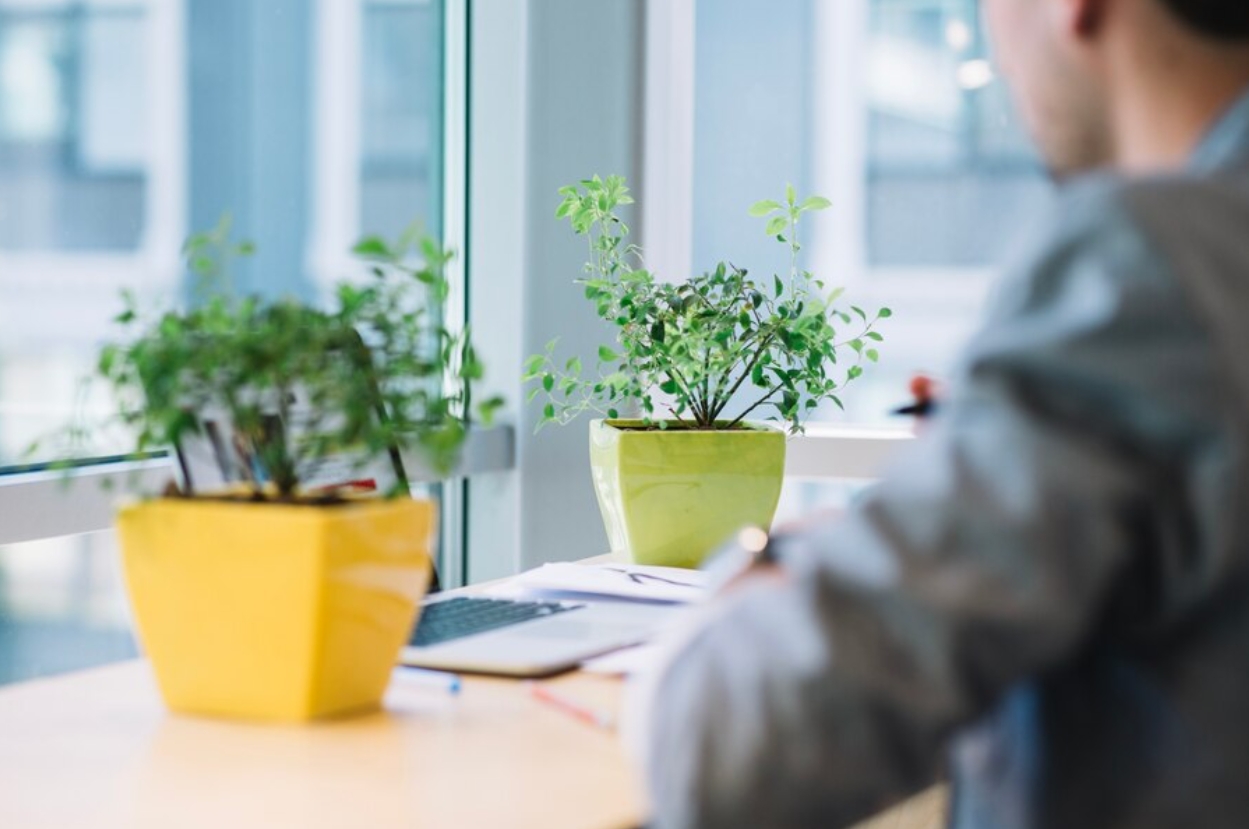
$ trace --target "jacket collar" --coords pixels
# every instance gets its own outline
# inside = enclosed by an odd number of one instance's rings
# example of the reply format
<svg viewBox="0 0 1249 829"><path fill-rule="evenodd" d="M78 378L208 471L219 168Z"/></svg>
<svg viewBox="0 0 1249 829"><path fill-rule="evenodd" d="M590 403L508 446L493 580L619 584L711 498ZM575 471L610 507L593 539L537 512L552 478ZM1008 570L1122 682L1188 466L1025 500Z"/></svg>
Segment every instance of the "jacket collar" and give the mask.
<svg viewBox="0 0 1249 829"><path fill-rule="evenodd" d="M1229 167L1249 164L1249 90L1219 118L1190 158L1189 167L1198 172L1210 172Z"/></svg>

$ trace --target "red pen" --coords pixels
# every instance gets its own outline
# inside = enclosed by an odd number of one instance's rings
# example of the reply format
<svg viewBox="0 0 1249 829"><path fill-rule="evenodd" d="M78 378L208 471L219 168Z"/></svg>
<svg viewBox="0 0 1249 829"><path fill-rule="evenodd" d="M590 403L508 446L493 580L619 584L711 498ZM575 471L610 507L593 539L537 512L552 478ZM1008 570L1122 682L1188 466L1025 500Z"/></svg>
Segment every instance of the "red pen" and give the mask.
<svg viewBox="0 0 1249 829"><path fill-rule="evenodd" d="M614 730L615 726L614 718L609 714L598 712L553 692L544 686L533 682L527 682L527 686L531 695L537 700L565 713L574 718L590 726L607 730Z"/></svg>

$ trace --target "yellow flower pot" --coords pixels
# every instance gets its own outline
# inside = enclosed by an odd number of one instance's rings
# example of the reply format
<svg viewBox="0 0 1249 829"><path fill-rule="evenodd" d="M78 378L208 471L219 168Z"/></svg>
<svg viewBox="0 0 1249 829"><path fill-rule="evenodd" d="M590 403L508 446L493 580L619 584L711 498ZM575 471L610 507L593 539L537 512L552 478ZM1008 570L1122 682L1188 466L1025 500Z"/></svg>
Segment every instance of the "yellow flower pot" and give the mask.
<svg viewBox="0 0 1249 829"><path fill-rule="evenodd" d="M775 428L753 425L731 431L701 431L678 428L641 431L639 421L597 421L590 424L591 467L598 500L613 553L625 554L635 563L695 568L746 525L769 529L779 500L783 480L786 440L784 433Z"/></svg>
<svg viewBox="0 0 1249 829"><path fill-rule="evenodd" d="M399 651L409 635L430 575L430 552L435 526L435 506L426 500L364 501L326 507L163 499L123 509L118 521L126 581L141 643L151 661L163 698L171 711L277 721L301 721L378 707Z"/></svg>

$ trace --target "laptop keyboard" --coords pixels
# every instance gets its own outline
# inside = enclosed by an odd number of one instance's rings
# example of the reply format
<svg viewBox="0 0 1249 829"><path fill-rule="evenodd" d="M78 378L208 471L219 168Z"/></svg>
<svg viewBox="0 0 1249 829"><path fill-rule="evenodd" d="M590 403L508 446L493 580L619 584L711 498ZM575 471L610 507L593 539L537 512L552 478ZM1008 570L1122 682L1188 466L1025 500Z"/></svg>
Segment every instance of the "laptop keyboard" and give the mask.
<svg viewBox="0 0 1249 829"><path fill-rule="evenodd" d="M463 597L424 605L409 645L419 647L430 646L540 618L579 609L584 606L545 602L531 602Z"/></svg>

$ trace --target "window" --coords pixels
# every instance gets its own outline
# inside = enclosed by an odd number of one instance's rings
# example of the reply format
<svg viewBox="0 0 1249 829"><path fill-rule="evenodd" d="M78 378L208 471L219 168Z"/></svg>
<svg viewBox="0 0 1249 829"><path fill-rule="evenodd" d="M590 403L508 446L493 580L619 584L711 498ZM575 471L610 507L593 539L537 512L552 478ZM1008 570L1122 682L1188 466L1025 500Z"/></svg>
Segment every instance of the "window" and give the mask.
<svg viewBox="0 0 1249 829"><path fill-rule="evenodd" d="M349 274L349 248L362 233L396 234L415 220L436 234L457 232L444 219L444 190L464 183L444 173L445 110L464 90L444 91L446 7L464 8L438 0L0 0L0 545L0 567L0 683L131 654L109 530L110 517L112 496L99 490L89 469L69 492L49 484L47 473L32 472L25 451L37 439L59 432L76 417L95 421L110 414L113 401L84 383L99 345L112 335L110 322L123 288L133 289L142 304L156 309L181 301L188 282L178 253L187 232L212 227L228 210L240 237L258 241L258 255L235 268L235 282L245 291L316 299L330 282ZM83 451L105 460L130 448L126 434L97 431ZM40 444L34 462L63 457L69 447L53 439ZM458 563L461 554L452 536L443 546Z"/></svg>
<svg viewBox="0 0 1249 829"><path fill-rule="evenodd" d="M129 626L112 532L100 532L0 547L0 685L132 657L137 652Z"/></svg>
<svg viewBox="0 0 1249 829"><path fill-rule="evenodd" d="M123 285L156 297L175 290L184 201L180 89L184 51L179 40L181 5L170 0L0 0L0 468L17 462L30 444L66 422L73 411L96 415L107 411L107 401L81 387L95 345L107 334L109 314ZM105 456L120 450L124 435L100 434L88 450ZM62 451L52 442L41 451L45 458Z"/></svg>
<svg viewBox="0 0 1249 829"><path fill-rule="evenodd" d="M0 0L0 467L16 465L33 441L55 433L76 415L96 421L111 411L111 401L83 383L98 345L111 335L109 321L122 288L132 289L152 308L178 301L185 284L179 249L189 230L212 227L224 212L232 212L240 236L258 240L259 255L238 267L238 280L247 290L309 297L346 272L348 248L363 231L394 235L415 220L436 234L442 230L443 12L438 0L386 0L187 3L183 0ZM74 454L115 455L128 446L125 434L101 432ZM345 87L321 67L324 53L351 67ZM53 439L41 448L37 460L47 460L68 450ZM335 204L329 212L308 210L309 201Z"/></svg>
<svg viewBox="0 0 1249 829"><path fill-rule="evenodd" d="M1010 109L1004 85L994 79L975 0L718 0L697 3L692 29L693 54L692 266L705 269L724 257L763 273L784 265L783 258L745 208L758 199L777 196L786 182L833 199L834 207L807 227L807 265L834 284L847 286L858 303L893 307L881 362L846 394L847 414L822 409L819 419L888 424L890 410L905 399L907 378L915 371L947 372L978 317L995 268L1009 252L1022 220L1035 216L1050 194L1043 174Z"/></svg>
<svg viewBox="0 0 1249 829"><path fill-rule="evenodd" d="M415 219L421 219L430 233L440 234L442 221L443 130L442 115L443 73L442 4L425 0L366 0L361 54L362 74L360 92L362 147L360 162L361 198L360 227L393 238Z"/></svg>

